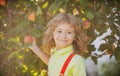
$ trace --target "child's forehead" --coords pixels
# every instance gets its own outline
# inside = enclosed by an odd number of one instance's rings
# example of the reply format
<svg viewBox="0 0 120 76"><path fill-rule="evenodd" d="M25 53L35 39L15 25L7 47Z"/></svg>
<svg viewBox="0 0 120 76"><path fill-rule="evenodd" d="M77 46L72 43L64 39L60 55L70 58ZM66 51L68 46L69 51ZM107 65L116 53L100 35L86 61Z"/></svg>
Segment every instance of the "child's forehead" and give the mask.
<svg viewBox="0 0 120 76"><path fill-rule="evenodd" d="M60 25L64 26L74 27L76 25L72 25L71 23L60 23L60 24L59 23L57 27L62 26Z"/></svg>
<svg viewBox="0 0 120 76"><path fill-rule="evenodd" d="M55 28L60 28L67 29L65 28L70 29L74 29L72 30L76 29L73 27L75 26L67 23L62 23L64 24L60 24Z"/></svg>

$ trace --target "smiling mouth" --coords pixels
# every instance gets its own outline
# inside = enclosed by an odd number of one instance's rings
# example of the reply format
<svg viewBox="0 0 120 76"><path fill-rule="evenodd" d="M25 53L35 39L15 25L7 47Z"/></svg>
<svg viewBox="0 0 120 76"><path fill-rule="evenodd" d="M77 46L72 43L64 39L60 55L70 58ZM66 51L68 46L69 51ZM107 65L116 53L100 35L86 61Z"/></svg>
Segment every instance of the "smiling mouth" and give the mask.
<svg viewBox="0 0 120 76"><path fill-rule="evenodd" d="M60 40L61 43L67 43L67 41L65 40Z"/></svg>
<svg viewBox="0 0 120 76"><path fill-rule="evenodd" d="M65 40L59 39L59 41L67 42L67 40Z"/></svg>

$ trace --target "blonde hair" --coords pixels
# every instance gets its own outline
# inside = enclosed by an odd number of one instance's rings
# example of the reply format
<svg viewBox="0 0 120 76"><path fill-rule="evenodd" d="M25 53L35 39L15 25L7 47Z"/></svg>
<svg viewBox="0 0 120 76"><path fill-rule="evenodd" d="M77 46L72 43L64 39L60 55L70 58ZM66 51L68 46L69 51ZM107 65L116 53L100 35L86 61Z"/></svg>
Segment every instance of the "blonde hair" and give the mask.
<svg viewBox="0 0 120 76"><path fill-rule="evenodd" d="M64 13L60 13L58 14L48 22L47 26L46 24L47 29L44 35L43 40L43 51L44 49L46 53L50 54L50 51L52 47L55 47L55 43L53 39L53 33L56 27L60 25L61 24L67 23L67 25L68 23L71 27L72 25L75 30L75 35L76 33L75 37L75 41L74 39L73 44L75 51L73 52L80 54L81 54L85 51L87 50L87 46L86 41L87 37L83 32L81 28L81 25L79 19L78 19L72 15Z"/></svg>

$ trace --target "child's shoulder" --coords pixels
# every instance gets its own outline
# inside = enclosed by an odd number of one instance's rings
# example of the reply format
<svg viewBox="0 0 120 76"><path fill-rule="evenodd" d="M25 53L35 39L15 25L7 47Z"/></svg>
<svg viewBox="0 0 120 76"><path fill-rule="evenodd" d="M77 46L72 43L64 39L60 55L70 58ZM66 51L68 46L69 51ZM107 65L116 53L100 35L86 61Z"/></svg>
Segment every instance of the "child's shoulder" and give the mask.
<svg viewBox="0 0 120 76"><path fill-rule="evenodd" d="M80 60L84 61L85 60L84 57L83 57L80 55L76 55L78 54L74 55L73 60L77 61Z"/></svg>

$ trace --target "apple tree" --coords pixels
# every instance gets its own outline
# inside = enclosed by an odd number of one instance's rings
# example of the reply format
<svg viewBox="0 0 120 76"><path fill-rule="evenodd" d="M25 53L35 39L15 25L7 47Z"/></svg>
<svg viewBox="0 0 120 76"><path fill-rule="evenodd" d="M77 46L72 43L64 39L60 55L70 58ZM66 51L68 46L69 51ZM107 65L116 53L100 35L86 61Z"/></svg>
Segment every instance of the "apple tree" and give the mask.
<svg viewBox="0 0 120 76"><path fill-rule="evenodd" d="M120 62L120 7L119 0L0 0L0 75L4 75L5 76L9 75L26 76L26 75L33 76L37 76L44 73L43 69L47 70L47 66L31 51L27 47L27 46L32 44L25 44L24 42L24 38L26 35L30 35L34 36L37 40L39 47L43 47L41 45L42 39L41 39L45 29L45 26L49 20L53 17L58 13L65 13L71 14L77 17L80 21L82 25L83 31L90 37L90 41L88 47L89 52L86 54L86 58L87 57L91 56L95 63L97 63L97 58L98 58L109 53L110 57L115 56L116 60ZM107 32L108 28L110 33L111 34L104 36L101 40L101 41L105 41L97 48L94 46L98 44L93 44L93 43L97 38L102 36L103 34ZM103 53L99 54L91 55L91 53L96 51L96 50Z"/></svg>

